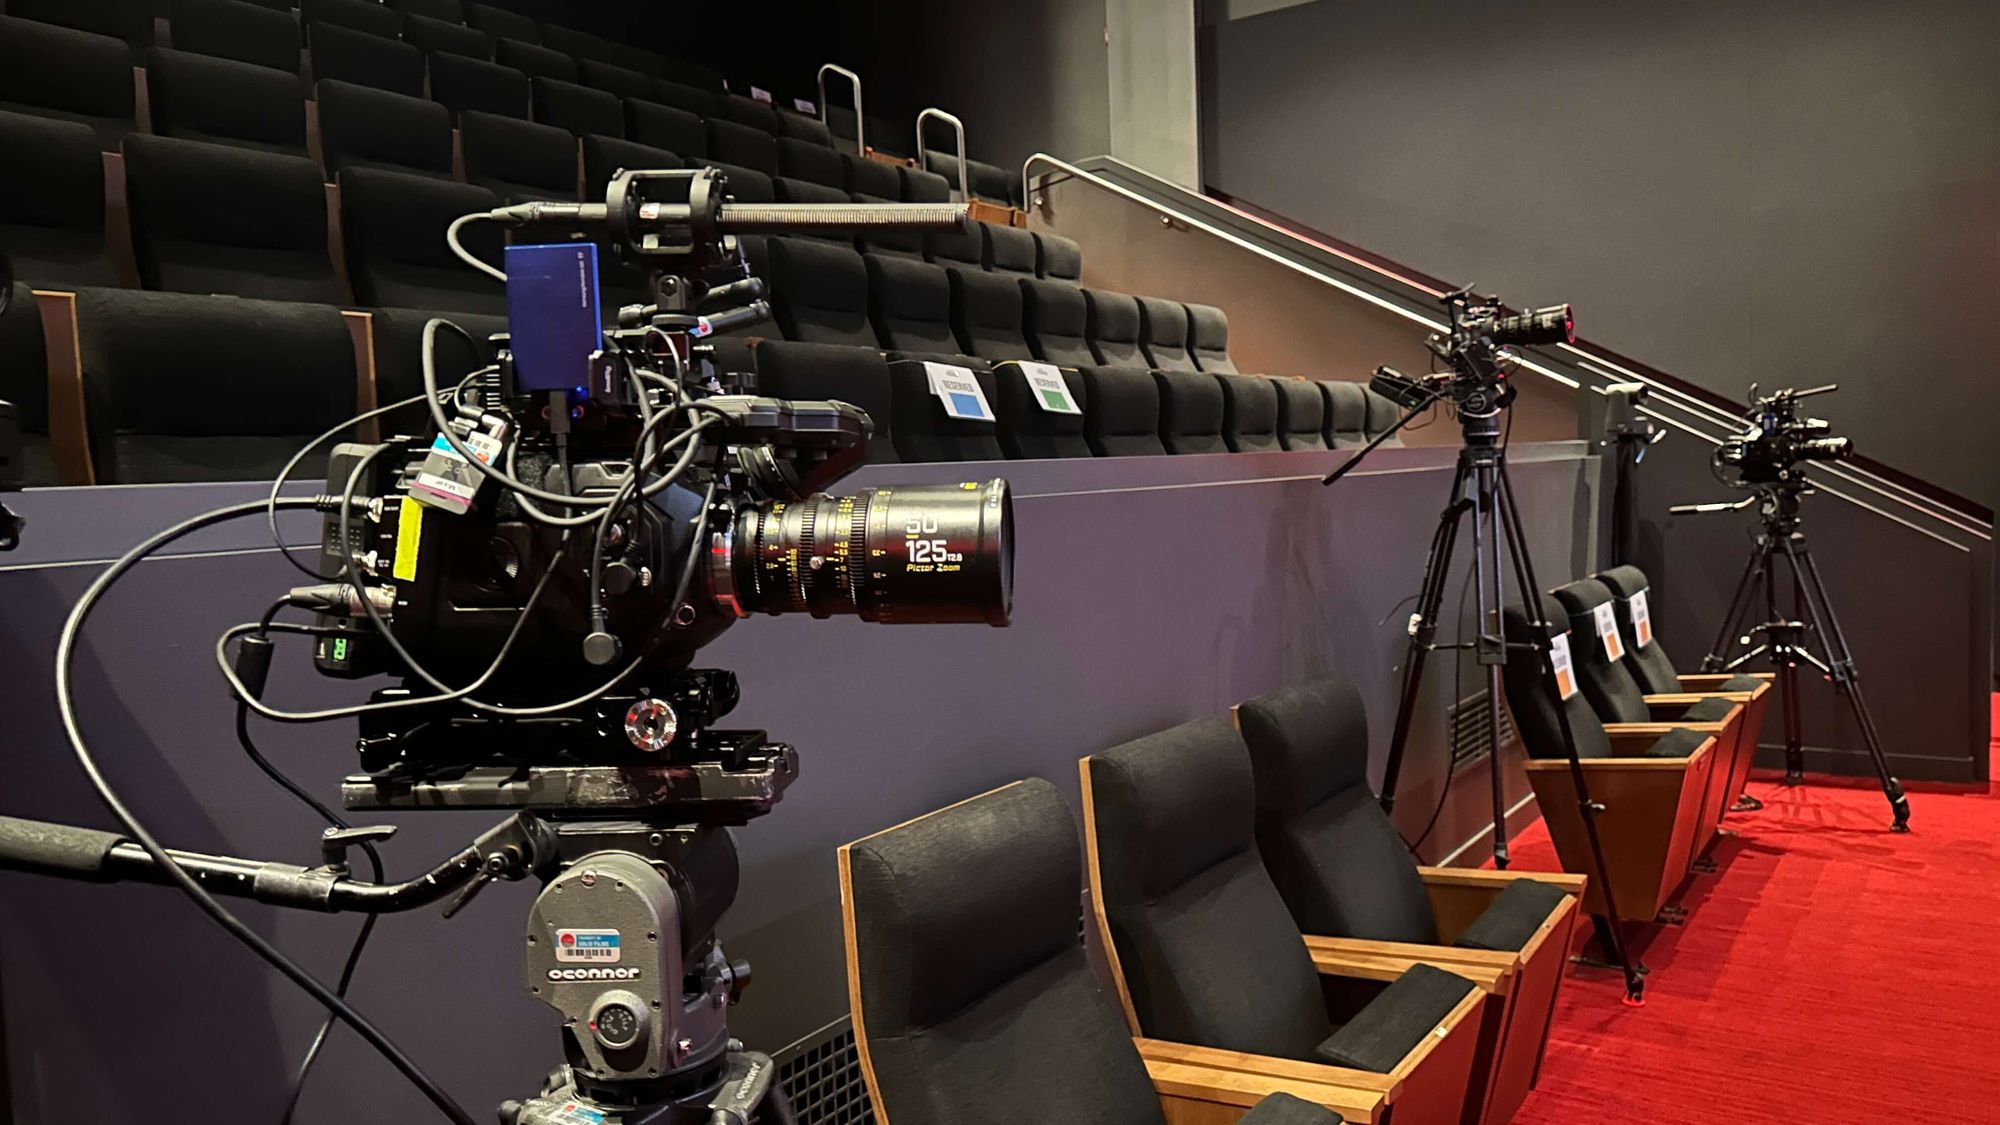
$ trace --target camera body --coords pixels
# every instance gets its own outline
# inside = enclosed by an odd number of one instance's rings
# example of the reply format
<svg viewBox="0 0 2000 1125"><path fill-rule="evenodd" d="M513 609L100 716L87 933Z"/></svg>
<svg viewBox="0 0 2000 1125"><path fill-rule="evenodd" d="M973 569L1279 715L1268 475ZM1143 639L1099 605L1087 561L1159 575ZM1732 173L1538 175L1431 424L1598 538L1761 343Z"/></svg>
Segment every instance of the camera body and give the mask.
<svg viewBox="0 0 2000 1125"><path fill-rule="evenodd" d="M1574 342L1574 320L1569 304L1514 312L1491 296L1474 297L1469 288L1442 295L1448 319L1447 331L1430 336L1425 344L1444 368L1415 378L1388 367L1377 368L1369 387L1407 410L1417 410L1439 401L1448 401L1461 420L1469 440L1484 443L1498 439L1498 415L1513 400L1514 390L1505 378L1517 359L1510 346Z"/></svg>
<svg viewBox="0 0 2000 1125"><path fill-rule="evenodd" d="M1853 444L1849 438L1831 436L1831 425L1825 420L1801 416L1798 403L1805 397L1837 390L1837 384L1801 390L1786 388L1760 397L1752 387L1752 405L1746 416L1753 423L1747 431L1723 442L1714 453L1715 464L1735 469L1734 486L1749 488L1786 484L1802 479L1800 467L1805 462L1844 460L1853 457Z"/></svg>

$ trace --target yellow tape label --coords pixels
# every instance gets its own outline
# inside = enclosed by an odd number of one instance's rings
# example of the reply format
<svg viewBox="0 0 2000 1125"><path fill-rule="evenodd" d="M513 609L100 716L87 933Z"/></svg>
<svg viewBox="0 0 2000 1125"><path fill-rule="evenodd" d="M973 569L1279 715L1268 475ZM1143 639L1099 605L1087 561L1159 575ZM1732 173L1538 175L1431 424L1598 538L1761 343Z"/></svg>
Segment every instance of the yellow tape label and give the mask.
<svg viewBox="0 0 2000 1125"><path fill-rule="evenodd" d="M423 505L411 498L406 497L399 505L398 528L392 576L400 581L415 581L419 550L421 542L424 510Z"/></svg>

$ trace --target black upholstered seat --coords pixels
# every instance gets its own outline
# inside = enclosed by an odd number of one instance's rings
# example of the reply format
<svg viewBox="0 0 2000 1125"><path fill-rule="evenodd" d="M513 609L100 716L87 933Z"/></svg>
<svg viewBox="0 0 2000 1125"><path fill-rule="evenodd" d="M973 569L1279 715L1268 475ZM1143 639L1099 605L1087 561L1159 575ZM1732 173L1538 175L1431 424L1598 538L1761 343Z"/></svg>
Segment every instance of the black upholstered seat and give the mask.
<svg viewBox="0 0 2000 1125"><path fill-rule="evenodd" d="M1650 695L1686 691L1679 674L1661 642L1651 632L1650 581L1640 568L1628 564L1601 571L1596 577L1613 596L1614 613L1626 644L1625 664L1642 690ZM1756 691L1767 682L1753 675L1731 675L1707 690L1733 692ZM1642 613L1648 622L1647 634L1642 637L1634 619Z"/></svg>
<svg viewBox="0 0 2000 1125"><path fill-rule="evenodd" d="M778 131L776 111L769 104L740 96L725 94L716 98L711 115L711 119L745 126L774 137Z"/></svg>
<svg viewBox="0 0 2000 1125"><path fill-rule="evenodd" d="M612 42L593 34L552 23L545 23L542 28L542 43L549 48L569 55L580 63L587 60L598 61L615 61Z"/></svg>
<svg viewBox="0 0 2000 1125"><path fill-rule="evenodd" d="M1364 385L1362 389L1366 408L1365 433L1371 439L1392 429L1403 415L1404 410L1387 397ZM1403 445L1403 440L1399 433L1386 438L1382 443L1382 447L1399 447Z"/></svg>
<svg viewBox="0 0 2000 1125"><path fill-rule="evenodd" d="M446 54L486 61L492 59L493 47L491 38L479 30L421 14L406 12L403 17L403 39L427 55Z"/></svg>
<svg viewBox="0 0 2000 1125"><path fill-rule="evenodd" d="M1578 679L1584 695L1597 715L1607 723L1645 723L1655 719L1644 692L1625 662L1627 646L1617 624L1612 592L1604 583L1586 577L1557 588L1551 593L1565 612ZM1720 698L1708 698L1686 709L1677 717L1682 721L1709 722L1725 720L1734 712L1734 704ZM1608 632L1608 640L1599 632Z"/></svg>
<svg viewBox="0 0 2000 1125"><path fill-rule="evenodd" d="M1089 405L1085 419L1085 437L1093 453L1099 456L1165 455L1168 451L1162 441L1160 428L1161 406L1159 387L1151 372L1145 369L1086 366L1079 369Z"/></svg>
<svg viewBox="0 0 2000 1125"><path fill-rule="evenodd" d="M847 192L846 172L841 159L842 154L826 146L809 140L793 137L778 137L775 142L778 173L787 178L805 181Z"/></svg>
<svg viewBox="0 0 2000 1125"><path fill-rule="evenodd" d="M171 0L172 43L179 50L222 57L276 69L296 76L300 69L300 27L289 11L277 10L233 0Z"/></svg>
<svg viewBox="0 0 2000 1125"><path fill-rule="evenodd" d="M848 193L841 189L810 181L779 176L772 180L776 200L780 202L845 205L851 201ZM853 249L852 237L837 231L809 231L800 236L835 242Z"/></svg>
<svg viewBox="0 0 2000 1125"><path fill-rule="evenodd" d="M146 49L153 45L155 36L152 0L9 0L5 7L9 16L119 39L127 44L135 59L142 58Z"/></svg>
<svg viewBox="0 0 2000 1125"><path fill-rule="evenodd" d="M1039 246L1034 235L1025 229L988 223L983 223L986 240L985 267L994 272L1032 278L1037 276Z"/></svg>
<svg viewBox="0 0 2000 1125"><path fill-rule="evenodd" d="M778 152L776 139L771 135L753 127L722 119L710 119L707 123L709 157L720 162L753 169L767 176L778 175Z"/></svg>
<svg viewBox="0 0 2000 1125"><path fill-rule="evenodd" d="M570 57L537 44L519 39L500 36L494 40L494 61L520 71L532 78L539 77L574 83L577 77L576 63Z"/></svg>
<svg viewBox="0 0 2000 1125"><path fill-rule="evenodd" d="M623 105L618 96L571 82L533 75L529 80L534 121L560 128L578 137L589 135L623 138L625 131L625 119Z"/></svg>
<svg viewBox="0 0 2000 1125"><path fill-rule="evenodd" d="M869 229L856 233L855 242L857 248L872 256L895 257L923 263L924 232L882 227ZM861 203L897 203L895 196L879 196L857 191L848 192L850 201Z"/></svg>
<svg viewBox="0 0 2000 1125"><path fill-rule="evenodd" d="M1278 396L1278 434L1282 447L1287 450L1323 450L1329 448L1325 435L1326 403L1324 392L1316 383L1301 378L1271 378L1271 382Z"/></svg>
<svg viewBox="0 0 2000 1125"><path fill-rule="evenodd" d="M651 101L655 93L654 80L647 75L612 62L586 57L578 59L578 74L580 83L591 88L611 94L619 98L633 98Z"/></svg>
<svg viewBox="0 0 2000 1125"><path fill-rule="evenodd" d="M1222 388L1224 405L1223 434L1229 449L1234 452L1274 452L1284 448L1279 427L1280 399L1274 380L1261 376L1229 375L1202 375L1217 382Z"/></svg>
<svg viewBox="0 0 2000 1125"><path fill-rule="evenodd" d="M1227 716L1195 720L1084 759L1085 816L1092 819L1102 916L1141 1030L1147 1037L1283 1059L1318 1061L1383 1072L1392 1068L1474 990L1472 981L1422 965L1410 970L1393 986L1335 1031L1312 959L1290 912L1260 859L1256 837L1256 802L1248 753Z"/></svg>
<svg viewBox="0 0 2000 1125"><path fill-rule="evenodd" d="M709 157L696 159L692 163L716 169L724 174L726 182L726 196L737 202L772 202L776 199L773 177L762 171Z"/></svg>
<svg viewBox="0 0 2000 1125"><path fill-rule="evenodd" d="M421 97L424 92L425 66L422 51L413 45L367 31L333 23L314 23L306 26L312 76L316 82L333 79L374 87L413 97ZM361 7L387 12L379 6L364 0L355 0Z"/></svg>
<svg viewBox="0 0 2000 1125"><path fill-rule="evenodd" d="M320 170L310 159L156 136L134 135L125 139L123 150L135 254L144 287L190 293L221 293L270 299L336 303L344 299L328 251L325 196Z"/></svg>
<svg viewBox="0 0 2000 1125"><path fill-rule="evenodd" d="M387 6L405 18L416 16L458 25L462 25L466 17L462 0L387 0Z"/></svg>
<svg viewBox="0 0 2000 1125"><path fill-rule="evenodd" d="M891 430L901 460L908 462L996 461L1004 458L995 423L976 419L950 417L932 389L927 363L943 363L966 368L977 381L990 408L998 392L991 367L977 358L944 354L894 359L889 363L891 396Z"/></svg>
<svg viewBox="0 0 2000 1125"><path fill-rule="evenodd" d="M356 299L363 305L408 307L499 314L505 310L504 290L498 282L466 265L450 252L444 237L449 223L463 214L493 209L499 203L494 193L480 186L372 168L347 168L339 176L343 235L348 271ZM499 232L491 223L475 223L462 230L461 241L474 254L498 267L501 261Z"/></svg>
<svg viewBox="0 0 2000 1125"><path fill-rule="evenodd" d="M1071 367L1096 366L1096 360L1086 336L1087 308L1082 289L1069 281L1022 278L1018 281L1023 300L1023 328L1036 359Z"/></svg>
<svg viewBox="0 0 2000 1125"><path fill-rule="evenodd" d="M1237 366L1228 353L1228 321L1225 311L1214 306L1188 303L1185 307L1188 319L1188 348L1200 369L1213 373L1230 374L1237 373Z"/></svg>
<svg viewBox="0 0 2000 1125"><path fill-rule="evenodd" d="M828 125L817 118L782 109L777 113L777 135L782 139L796 140L831 150L835 148L833 135Z"/></svg>
<svg viewBox="0 0 2000 1125"><path fill-rule="evenodd" d="M324 78L317 85L321 146L326 170L331 176L349 168L384 168L447 178L452 174L452 128L449 111L437 102Z"/></svg>
<svg viewBox="0 0 2000 1125"><path fill-rule="evenodd" d="M578 199L578 147L574 136L562 128L468 109L460 114L460 142L467 181L490 189L506 203L535 199L572 200Z"/></svg>
<svg viewBox="0 0 2000 1125"><path fill-rule="evenodd" d="M768 279L774 320L786 340L870 347L876 345L876 335L869 322L870 278L861 256L850 248L818 240L774 238L768 244Z"/></svg>
<svg viewBox="0 0 2000 1125"><path fill-rule="evenodd" d="M895 166L851 153L840 153L843 172L843 186L851 192L888 201L898 201L901 197L901 179Z"/></svg>
<svg viewBox="0 0 2000 1125"><path fill-rule="evenodd" d="M304 104L296 77L271 68L224 58L156 47L148 53L146 73L150 114L154 133L189 140L226 144L263 151L303 156L307 153Z"/></svg>
<svg viewBox="0 0 2000 1125"><path fill-rule="evenodd" d="M1080 372L1060 371L1057 376L1064 381L1076 413L1063 412L1031 383L1027 372L1019 362L1002 362L993 366L997 395L992 405L997 418L998 434L1003 451L1012 459L1083 458L1094 456L1085 434L1085 417L1089 410L1087 390Z"/></svg>
<svg viewBox="0 0 2000 1125"><path fill-rule="evenodd" d="M1324 394L1326 405L1325 437L1331 449L1355 449L1367 444L1367 408L1366 388L1358 383L1328 380L1316 383Z"/></svg>
<svg viewBox="0 0 2000 1125"><path fill-rule="evenodd" d="M908 166L898 166L897 171L899 176L901 199L906 202L949 202L951 195L951 187L942 176Z"/></svg>
<svg viewBox="0 0 2000 1125"><path fill-rule="evenodd" d="M1559 699L1543 669L1544 656L1536 645L1536 630L1520 605L1508 605L1502 613L1510 649L1503 679L1509 706L1530 758L1554 759L1566 756L1562 730L1565 718L1580 760L1616 756L1604 726L1579 684L1572 693ZM1544 623L1543 638L1566 647L1573 663L1579 639L1569 630L1566 611L1554 597L1542 594L1539 607ZM1644 757L1686 757L1706 740L1706 735L1676 727L1646 749Z"/></svg>
<svg viewBox="0 0 2000 1125"><path fill-rule="evenodd" d="M82 374L90 407L91 451L99 483L270 479L301 444L355 412L355 357L340 309L330 304L287 303L187 294L87 288L76 293L77 328ZM324 468L309 464L300 471L307 480Z"/></svg>
<svg viewBox="0 0 2000 1125"><path fill-rule="evenodd" d="M1018 782L841 848L851 1005L880 1119L965 1125L1063 1121L1110 1125L1165 1125L1161 1101L1114 999L1103 988L1079 940L1077 886L1082 870L1074 823L1054 785L1035 779ZM1310 1125L1337 1120L1333 1113L1280 1093L1242 1118L1249 1125Z"/></svg>
<svg viewBox="0 0 2000 1125"><path fill-rule="evenodd" d="M944 268L916 259L899 256L885 256L870 252L865 257L867 276L868 313L880 346L896 353L956 353L960 347L951 326L951 301L950 284Z"/></svg>
<svg viewBox="0 0 2000 1125"><path fill-rule="evenodd" d="M1155 297L1142 297L1137 299L1140 323L1140 343L1148 364L1156 370L1186 372L1199 370L1187 348L1188 323L1186 308L1177 302Z"/></svg>
<svg viewBox="0 0 2000 1125"><path fill-rule="evenodd" d="M706 118L712 115L717 101L722 95L712 91L689 86L677 81L655 78L652 100Z"/></svg>
<svg viewBox="0 0 2000 1125"><path fill-rule="evenodd" d="M1017 190L1012 183L1013 178L1006 170L995 165L968 158L966 165L968 185L974 197L1003 206L1011 206L1015 201ZM954 191L960 184L958 160L955 154L933 151L925 153L924 168L944 178Z"/></svg>
<svg viewBox="0 0 2000 1125"><path fill-rule="evenodd" d="M1230 449L1223 431L1226 408L1222 388L1216 377L1198 372L1156 372L1154 376L1160 388L1160 437L1168 452L1178 454L1222 453Z"/></svg>
<svg viewBox="0 0 2000 1125"><path fill-rule="evenodd" d="M924 254L926 259L941 265L984 269L987 244L984 222L968 222L957 230L931 231L924 236Z"/></svg>
<svg viewBox="0 0 2000 1125"><path fill-rule="evenodd" d="M401 33L401 20L395 10L373 0L299 0L300 21L310 27L314 24L338 26L392 40L399 38Z"/></svg>
<svg viewBox="0 0 2000 1125"><path fill-rule="evenodd" d="M1076 282L1080 280L1082 265L1081 248L1075 241L1060 235L1039 231L1035 235L1037 247L1037 273L1039 277Z"/></svg>
<svg viewBox="0 0 2000 1125"><path fill-rule="evenodd" d="M1087 311L1086 333L1098 365L1118 367L1150 367L1140 344L1140 326L1138 304L1132 296L1104 290L1084 289Z"/></svg>
<svg viewBox="0 0 2000 1125"><path fill-rule="evenodd" d="M685 110L645 100L629 98L624 101L626 128L625 136L632 141L673 152L685 159L697 159L705 157L708 151L705 125L698 116Z"/></svg>
<svg viewBox="0 0 2000 1125"><path fill-rule="evenodd" d="M0 253L11 260L16 278L39 285L116 285L119 277L107 253L103 161L96 133L85 124L0 111L0 152L35 156L0 160ZM28 315L33 315L33 299L28 300Z"/></svg>
<svg viewBox="0 0 2000 1125"><path fill-rule="evenodd" d="M21 483L30 487L83 482L65 481L57 465L49 432L47 356L40 313L29 280L16 280L0 311L0 399L14 406L20 440L18 460L11 465ZM93 157L97 154L93 137L90 144Z"/></svg>
<svg viewBox="0 0 2000 1125"><path fill-rule="evenodd" d="M1023 300L1020 287L1015 275L994 273L961 266L950 266L946 271L950 287L952 321L955 334L964 353L992 361L1034 358L1023 333Z"/></svg>
<svg viewBox="0 0 2000 1125"><path fill-rule="evenodd" d="M11 16L0 16L0 110L80 123L92 127L102 148L116 149L121 138L135 128L135 95L130 47L122 39Z"/></svg>
<svg viewBox="0 0 2000 1125"><path fill-rule="evenodd" d="M449 108L456 120L466 111L520 119L529 118L530 84L527 76L515 69L470 56L434 51L429 55L430 93L432 98Z"/></svg>
<svg viewBox="0 0 2000 1125"><path fill-rule="evenodd" d="M865 410L871 419L872 433L868 443L868 463L893 463L899 460L891 432L892 414L888 365L878 350L870 347L764 339L755 346L758 394L785 399L844 401Z"/></svg>
<svg viewBox="0 0 2000 1125"><path fill-rule="evenodd" d="M587 201L603 202L611 175L620 170L673 169L683 166L679 156L671 151L614 137L587 135L581 139L584 173L584 193Z"/></svg>
<svg viewBox="0 0 2000 1125"><path fill-rule="evenodd" d="M497 39L509 39L532 45L541 45L544 35L541 24L531 17L502 8L470 0L465 0L465 22L470 26L478 29Z"/></svg>
<svg viewBox="0 0 2000 1125"><path fill-rule="evenodd" d="M431 318L440 316L468 331L470 340L447 330L435 335L435 372L441 385L453 385L468 374L495 361L497 351L488 338L507 329L505 315L472 313L463 311L380 307L369 310L378 400L383 405L424 394L422 370L422 329ZM428 433L433 425L428 409L420 402L385 415L382 424L383 435Z"/></svg>

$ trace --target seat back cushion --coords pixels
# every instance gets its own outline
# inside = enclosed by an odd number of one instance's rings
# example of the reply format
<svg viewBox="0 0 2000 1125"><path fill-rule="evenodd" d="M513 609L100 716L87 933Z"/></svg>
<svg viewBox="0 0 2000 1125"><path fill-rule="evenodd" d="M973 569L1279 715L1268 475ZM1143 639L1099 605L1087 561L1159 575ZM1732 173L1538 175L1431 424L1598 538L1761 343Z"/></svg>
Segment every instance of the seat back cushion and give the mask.
<svg viewBox="0 0 2000 1125"><path fill-rule="evenodd" d="M1647 722L1652 718L1644 694L1624 662L1624 639L1617 627L1612 595L1603 583L1588 577L1556 588L1552 593L1566 612L1569 631L1576 644L1572 654L1583 691L1591 706L1605 722ZM1599 635L1602 628L1609 639Z"/></svg>
<svg viewBox="0 0 2000 1125"><path fill-rule="evenodd" d="M1314 382L1296 378L1273 378L1272 382L1278 395L1280 442L1286 450L1323 450L1328 448L1325 433L1326 400L1322 390Z"/></svg>
<svg viewBox="0 0 2000 1125"><path fill-rule="evenodd" d="M1084 367L1080 369L1089 404L1085 419L1086 441L1097 456L1163 455L1168 452L1160 436L1161 404L1159 386L1150 371L1140 368Z"/></svg>
<svg viewBox="0 0 2000 1125"><path fill-rule="evenodd" d="M1202 375L1218 381L1224 392L1224 435L1230 449L1236 452L1268 452L1283 449L1279 432L1279 399L1274 380L1260 376L1226 375Z"/></svg>
<svg viewBox="0 0 2000 1125"><path fill-rule="evenodd" d="M1553 597L1543 594L1538 604L1544 628L1537 630L1520 604L1510 604L1503 609L1503 631L1510 648L1502 678L1509 708L1529 757L1558 760L1567 754L1562 731L1566 723L1580 760L1613 756L1609 737L1578 685L1563 696L1546 668L1541 645L1556 642L1573 653L1578 640L1568 631L1566 611Z"/></svg>
<svg viewBox="0 0 2000 1125"><path fill-rule="evenodd" d="M1222 388L1216 377L1197 372L1157 372L1153 373L1160 387L1161 405L1161 438L1168 451L1176 454L1227 453L1230 447L1223 435L1225 408Z"/></svg>
<svg viewBox="0 0 2000 1125"><path fill-rule="evenodd" d="M1651 633L1651 611L1649 581L1642 569L1628 564L1607 569L1596 576L1613 594L1615 612L1627 647L1626 662L1635 679L1646 693L1670 693L1681 691L1678 672L1659 639ZM1642 612L1647 621L1646 636L1641 638L1637 618Z"/></svg>

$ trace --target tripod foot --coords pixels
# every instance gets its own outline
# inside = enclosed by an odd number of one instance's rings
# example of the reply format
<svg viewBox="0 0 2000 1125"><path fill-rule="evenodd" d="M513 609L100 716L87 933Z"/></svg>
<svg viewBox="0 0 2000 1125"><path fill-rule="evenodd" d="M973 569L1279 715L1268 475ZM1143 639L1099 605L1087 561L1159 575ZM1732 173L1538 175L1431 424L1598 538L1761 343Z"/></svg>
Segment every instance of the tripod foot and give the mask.
<svg viewBox="0 0 2000 1125"><path fill-rule="evenodd" d="M1884 790L1889 799L1892 808L1893 820L1891 831L1895 833L1909 833L1908 823L1911 812L1907 797L1897 779L1889 777Z"/></svg>
<svg viewBox="0 0 2000 1125"><path fill-rule="evenodd" d="M1783 782L1787 787L1796 787L1804 783L1804 775L1802 769L1788 769Z"/></svg>
<svg viewBox="0 0 2000 1125"><path fill-rule="evenodd" d="M1739 796L1728 811L1734 813L1760 811L1765 807L1764 803L1759 799L1745 793Z"/></svg>
<svg viewBox="0 0 2000 1125"><path fill-rule="evenodd" d="M1636 986L1637 991L1628 991L1621 1001L1624 1006L1630 1008L1641 1008L1645 1006L1645 1000L1643 994L1643 982Z"/></svg>

